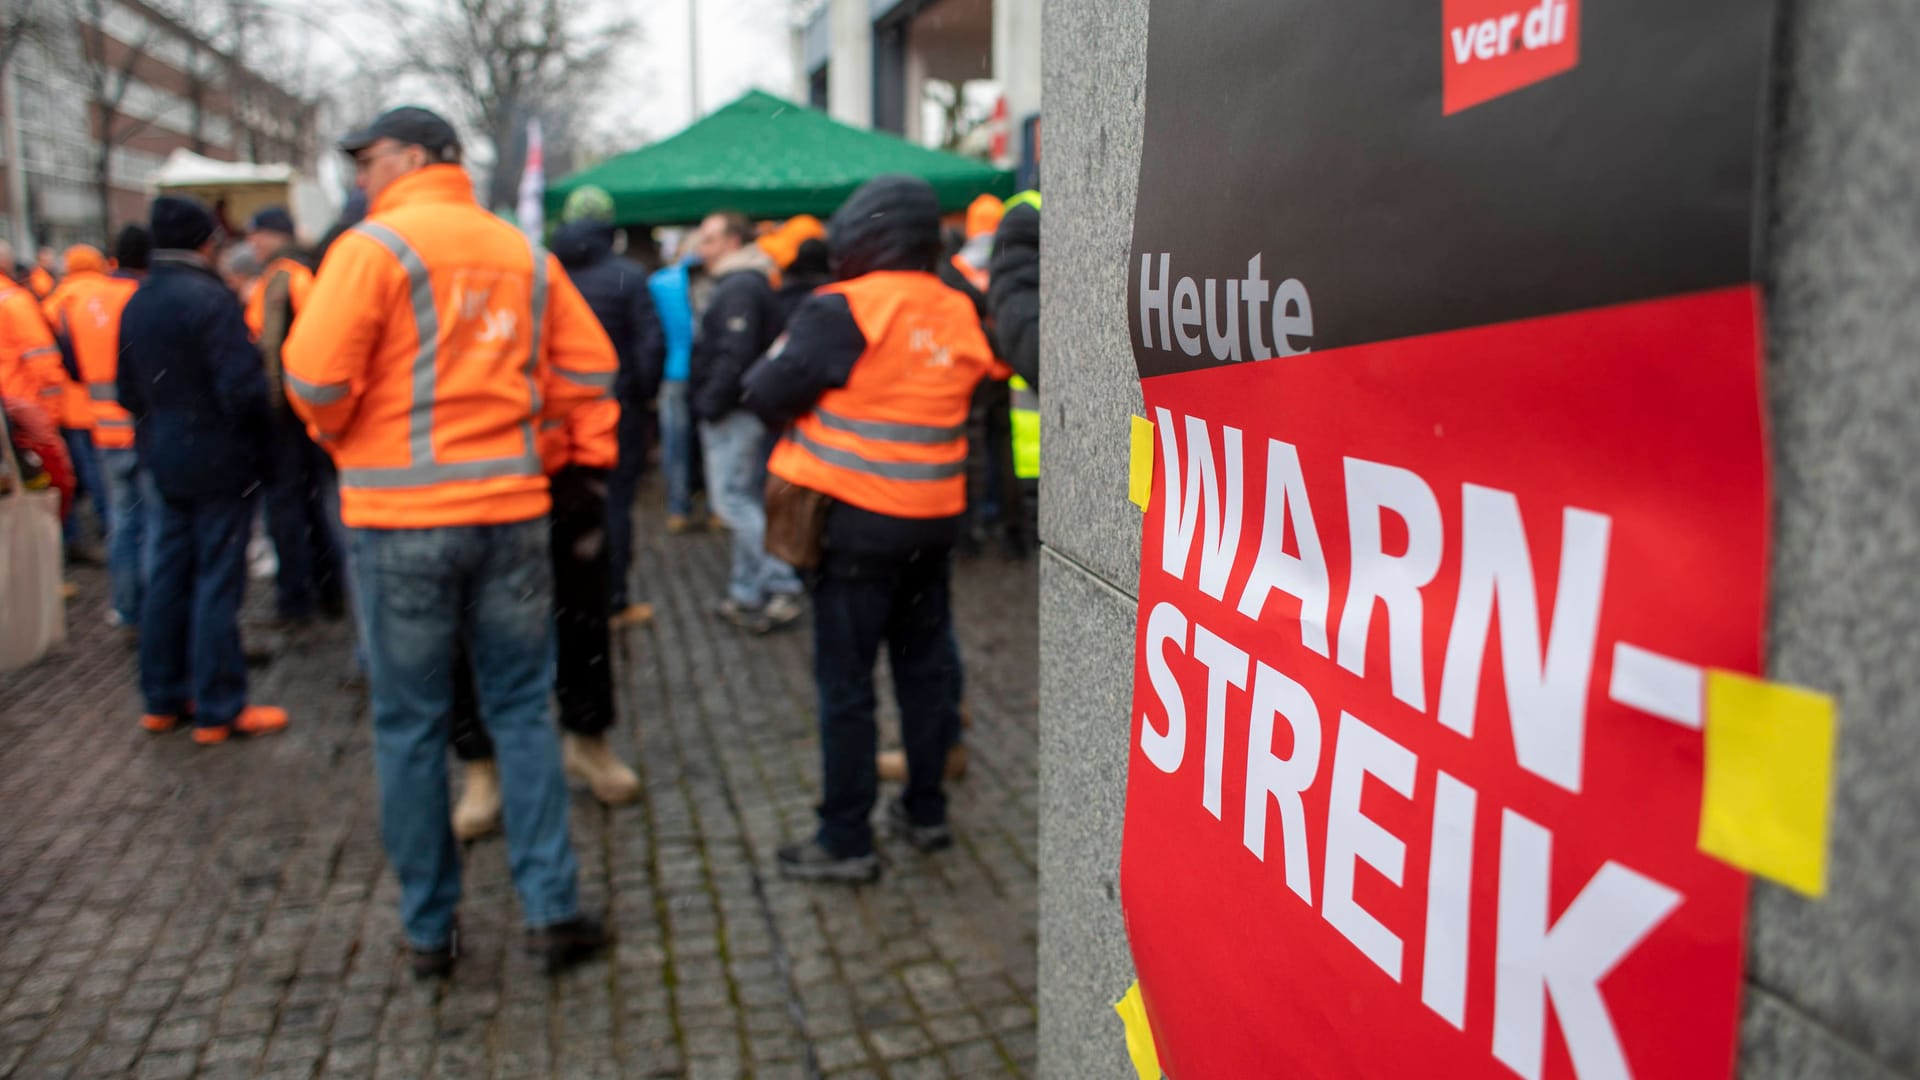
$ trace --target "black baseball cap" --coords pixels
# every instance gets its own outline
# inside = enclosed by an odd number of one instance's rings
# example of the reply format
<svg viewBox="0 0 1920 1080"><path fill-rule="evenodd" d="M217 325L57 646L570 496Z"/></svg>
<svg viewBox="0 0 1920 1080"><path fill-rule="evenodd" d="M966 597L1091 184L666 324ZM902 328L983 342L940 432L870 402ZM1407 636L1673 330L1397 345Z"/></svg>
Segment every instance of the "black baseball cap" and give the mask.
<svg viewBox="0 0 1920 1080"><path fill-rule="evenodd" d="M457 152L460 147L458 135L447 121L431 110L414 106L403 106L388 110L364 127L343 137L337 146L348 154L356 154L384 137L405 144L420 146L435 155L444 157L449 150Z"/></svg>

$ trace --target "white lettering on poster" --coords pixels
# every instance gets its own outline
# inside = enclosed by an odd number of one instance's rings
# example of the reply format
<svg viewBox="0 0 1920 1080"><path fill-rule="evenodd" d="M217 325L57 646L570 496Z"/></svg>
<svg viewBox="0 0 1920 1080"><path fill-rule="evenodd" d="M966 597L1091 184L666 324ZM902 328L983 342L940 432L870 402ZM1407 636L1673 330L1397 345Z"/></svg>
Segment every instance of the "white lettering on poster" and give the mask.
<svg viewBox="0 0 1920 1080"><path fill-rule="evenodd" d="M1216 361L1233 363L1309 353L1313 327L1311 300L1304 283L1291 277L1271 286L1262 275L1262 254L1250 256L1244 278L1174 277L1170 253L1142 253L1140 266L1139 299L1141 347L1199 357L1204 350ZM1244 306L1246 331L1242 336L1240 312ZM1271 348L1264 335L1270 330Z"/></svg>
<svg viewBox="0 0 1920 1080"><path fill-rule="evenodd" d="M1487 60L1511 54L1517 46L1530 51L1565 41L1567 31L1567 0L1544 0L1527 10L1525 15L1516 12L1448 28L1453 62L1461 66L1473 60Z"/></svg>
<svg viewBox="0 0 1920 1080"><path fill-rule="evenodd" d="M1610 519L1577 507L1559 507L1558 569L1538 565L1516 494L1470 482L1443 496L1412 469L1388 462L1341 459L1350 568L1344 600L1337 599L1299 450L1290 443L1268 440L1265 480L1247 485L1239 430L1156 409L1166 481L1161 569L1250 621L1295 621L1292 604L1272 602L1275 592L1297 599L1300 654L1314 653L1364 677L1369 643L1383 636L1392 698L1419 713L1426 712L1426 662L1441 665L1434 723L1474 740L1485 655L1498 633L1501 702L1509 718L1514 763L1566 792L1580 792L1589 693L1609 551ZM1177 774L1187 760L1189 692L1204 697L1201 805L1224 824L1226 751L1246 732L1241 840L1252 859L1273 862L1268 825L1275 815L1286 886L1391 979L1405 981L1406 942L1416 942L1420 1001L1452 1028L1466 1030L1478 831L1480 794L1461 778L1422 762L1415 750L1345 709L1326 710L1282 665L1244 649L1224 626L1207 624L1163 601L1146 616L1146 675L1157 707L1141 718L1141 751L1162 773ZM1548 999L1577 1073L1584 1078L1629 1075L1601 985L1684 899L1677 891L1616 861L1605 862L1556 918L1550 918L1553 833L1510 807L1498 807L1497 893L1479 901L1497 907L1494 934L1492 1053L1521 1077L1537 1078L1544 1067ZM1459 577L1444 647L1431 658L1421 648L1426 597L1454 537ZM1259 544L1242 564L1238 539L1248 500L1261 498ZM1428 838L1425 872L1408 879L1409 839ZM1426 828L1410 830L1405 810L1388 812L1395 797L1432 815ZM1380 880L1418 902L1383 906ZM1340 601L1338 630L1329 643L1326 618ZM1376 879L1356 890L1362 863ZM1340 723L1328 734L1321 717L1334 715ZM1325 775L1324 804L1311 800Z"/></svg>

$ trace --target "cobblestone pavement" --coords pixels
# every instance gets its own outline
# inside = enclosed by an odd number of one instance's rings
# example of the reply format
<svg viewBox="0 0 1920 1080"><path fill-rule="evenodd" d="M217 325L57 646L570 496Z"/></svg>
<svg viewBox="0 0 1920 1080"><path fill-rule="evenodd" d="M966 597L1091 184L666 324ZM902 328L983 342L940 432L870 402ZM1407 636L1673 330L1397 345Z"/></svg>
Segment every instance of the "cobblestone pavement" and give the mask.
<svg viewBox="0 0 1920 1080"><path fill-rule="evenodd" d="M968 678L972 771L953 790L958 847L933 857L888 845L882 883L858 889L788 884L772 871L775 846L808 830L819 771L806 632L749 640L705 614L725 580L722 536L666 537L642 526L636 596L656 601L660 616L620 644L621 718L615 744L642 772L647 793L638 806L608 811L577 791L573 819L587 905L608 908L620 938L612 957L550 981L519 950L518 914L498 838L469 849L462 917L468 954L448 986L415 985L403 967L393 883L379 847L365 693L342 686L350 637L341 625L308 630L254 676L254 700L290 706L294 726L282 736L201 750L181 735L147 737L134 723L140 710L132 653L105 625L105 575L79 569L72 644L26 671L0 677L0 1077L926 1077L1031 1074L1035 1057L1036 649L1034 565L990 559L957 564L955 594ZM249 611L260 614L270 588L255 581Z"/></svg>

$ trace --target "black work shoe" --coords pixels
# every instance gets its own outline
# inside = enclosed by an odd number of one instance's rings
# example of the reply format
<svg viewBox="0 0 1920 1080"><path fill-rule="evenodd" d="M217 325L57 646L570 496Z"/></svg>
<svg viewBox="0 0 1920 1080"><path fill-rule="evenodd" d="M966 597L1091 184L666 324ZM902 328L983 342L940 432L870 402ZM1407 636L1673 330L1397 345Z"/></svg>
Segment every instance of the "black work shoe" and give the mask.
<svg viewBox="0 0 1920 1080"><path fill-rule="evenodd" d="M795 880L822 881L853 884L868 883L878 880L881 871L878 855L872 852L860 856L844 857L836 856L820 845L816 839L782 846L777 853L778 869L782 876Z"/></svg>
<svg viewBox="0 0 1920 1080"><path fill-rule="evenodd" d="M410 948L410 967L413 977L418 981L449 978L459 954L459 931L456 924L445 945L434 949Z"/></svg>
<svg viewBox="0 0 1920 1080"><path fill-rule="evenodd" d="M895 837L904 841L921 853L926 854L950 848L954 841L951 827L945 823L928 826L915 825L911 822L903 801L896 799L888 803L887 818L890 830Z"/></svg>
<svg viewBox="0 0 1920 1080"><path fill-rule="evenodd" d="M527 931L524 947L529 954L542 956L547 974L557 974L591 958L612 942L611 936L599 919L582 915L563 922Z"/></svg>

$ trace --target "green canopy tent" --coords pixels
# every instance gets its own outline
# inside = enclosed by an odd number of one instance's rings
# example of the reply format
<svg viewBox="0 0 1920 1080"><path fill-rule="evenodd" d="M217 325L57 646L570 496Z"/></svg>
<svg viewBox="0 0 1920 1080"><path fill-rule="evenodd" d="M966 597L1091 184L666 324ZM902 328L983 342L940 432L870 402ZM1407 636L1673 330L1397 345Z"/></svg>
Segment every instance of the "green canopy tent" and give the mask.
<svg viewBox="0 0 1920 1080"><path fill-rule="evenodd" d="M862 183L881 174L908 173L930 181L945 211L959 210L983 192L1006 197L1014 192L1015 174L961 156L917 146L891 135L850 126L756 89L667 139L613 158L550 184L545 195L546 212L556 220L568 194L582 185L597 185L612 194L616 224L639 226L689 223L717 210L737 210L755 219L783 218L806 212L825 219Z"/></svg>

